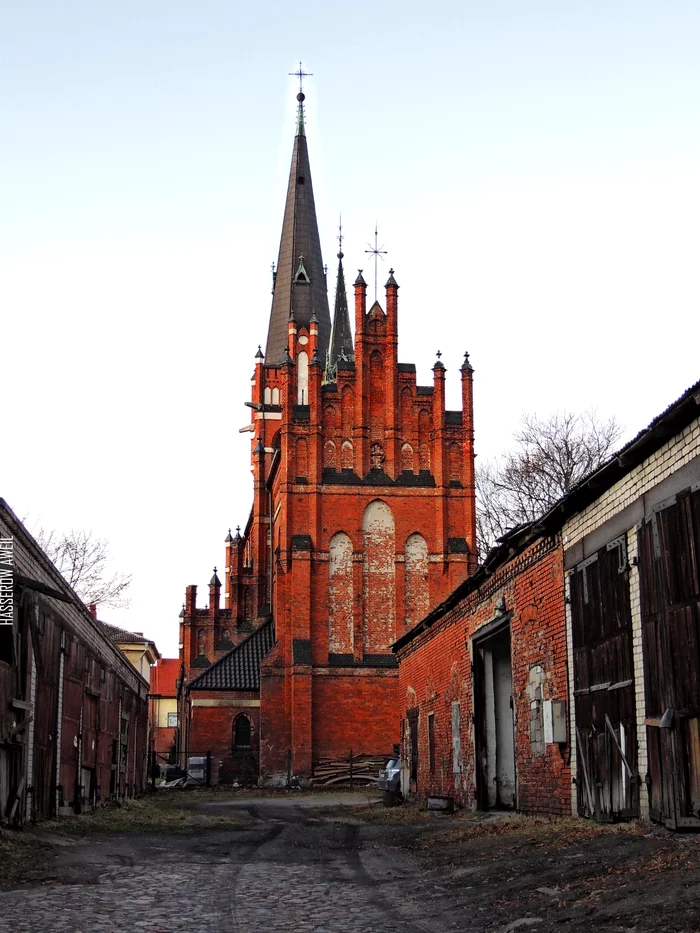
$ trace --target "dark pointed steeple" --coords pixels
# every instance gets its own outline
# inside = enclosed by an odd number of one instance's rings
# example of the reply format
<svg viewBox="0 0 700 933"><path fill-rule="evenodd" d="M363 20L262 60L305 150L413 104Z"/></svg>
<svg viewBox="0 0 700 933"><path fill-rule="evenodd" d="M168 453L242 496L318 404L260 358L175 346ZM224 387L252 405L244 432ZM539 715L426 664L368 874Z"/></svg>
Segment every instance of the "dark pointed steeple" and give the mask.
<svg viewBox="0 0 700 933"><path fill-rule="evenodd" d="M347 361L354 361L354 348L349 316L346 291L342 261L344 255L341 248L338 254L338 270L334 312L329 349L326 358L325 382L335 381L337 365L340 360Z"/></svg>
<svg viewBox="0 0 700 933"><path fill-rule="evenodd" d="M326 355L329 344L331 325L325 275L316 216L304 122L303 102L306 96L300 91L297 96L298 104L297 131L294 142L279 254L275 275L272 305L265 356L265 364L279 364L282 360L288 340L288 323L292 315L298 328L309 327L312 313L316 314L318 325L318 350L322 360ZM303 258L303 276L298 275L301 255Z"/></svg>

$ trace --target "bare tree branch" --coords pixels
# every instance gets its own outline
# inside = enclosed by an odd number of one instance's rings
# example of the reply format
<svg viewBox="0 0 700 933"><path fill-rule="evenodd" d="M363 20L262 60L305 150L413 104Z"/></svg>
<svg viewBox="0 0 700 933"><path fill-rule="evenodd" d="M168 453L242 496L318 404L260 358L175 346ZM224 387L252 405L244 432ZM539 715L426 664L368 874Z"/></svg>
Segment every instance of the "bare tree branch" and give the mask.
<svg viewBox="0 0 700 933"><path fill-rule="evenodd" d="M107 541L93 537L92 532L74 531L62 534L40 528L35 535L39 544L65 579L86 605L95 604L117 608L126 608L130 602L125 594L132 581L132 576L113 571L110 575L108 546Z"/></svg>
<svg viewBox="0 0 700 933"><path fill-rule="evenodd" d="M515 447L499 459L481 464L477 470L477 542L482 558L501 536L517 525L534 521L586 476L608 459L621 437L622 429L614 417L600 419L594 409L582 414L558 412L543 420L532 414L522 416L521 426L514 435Z"/></svg>

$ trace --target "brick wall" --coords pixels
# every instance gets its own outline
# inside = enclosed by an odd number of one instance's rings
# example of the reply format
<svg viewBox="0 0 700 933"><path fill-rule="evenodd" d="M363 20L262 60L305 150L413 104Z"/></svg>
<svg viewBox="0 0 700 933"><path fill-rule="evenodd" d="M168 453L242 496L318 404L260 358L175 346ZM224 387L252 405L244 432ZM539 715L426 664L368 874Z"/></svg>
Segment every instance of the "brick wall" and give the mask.
<svg viewBox="0 0 700 933"><path fill-rule="evenodd" d="M260 702L256 691L192 691L191 698L189 736L189 757L205 756L210 751L213 760L218 763L218 779L220 783L229 783L235 780L252 782L257 780L260 739ZM234 748L234 728L237 718L243 715L249 720L251 727L250 748Z"/></svg>
<svg viewBox="0 0 700 933"><path fill-rule="evenodd" d="M418 709L419 768L416 790L419 796L434 794L454 796L458 803L474 809L477 805L476 788L475 733L472 717L476 714L471 664L474 650L473 637L500 616L499 601L510 619L512 679L513 691L517 806L520 811L558 814L570 812L570 777L566 749L545 741L539 722L543 701L567 699L566 635L563 590L563 564L560 540L539 540L502 567L486 582L398 652L401 704L406 721L410 710ZM452 733L453 705L459 703L460 730L457 762ZM435 750L433 775L429 768L428 715L433 715ZM409 763L408 727L404 728L402 754L404 768Z"/></svg>

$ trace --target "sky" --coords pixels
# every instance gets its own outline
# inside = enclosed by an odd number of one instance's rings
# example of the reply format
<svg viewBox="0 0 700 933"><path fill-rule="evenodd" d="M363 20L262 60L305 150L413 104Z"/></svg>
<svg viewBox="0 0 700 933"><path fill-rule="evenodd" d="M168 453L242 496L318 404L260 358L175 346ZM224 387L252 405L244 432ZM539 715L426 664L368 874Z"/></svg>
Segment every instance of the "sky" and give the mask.
<svg viewBox="0 0 700 933"><path fill-rule="evenodd" d="M342 211L346 278L362 267L372 292L374 271L365 254L376 225L387 256L379 268L380 302L390 266L399 284L399 359L417 364L419 383L430 385L436 350L447 367L448 407L459 408L459 366L467 349L474 367L477 456L493 458L509 447L522 414L590 410L619 419L629 439L698 379L700 212L700 5L694 2L524 0L321 3L153 0L24 2L0 4L0 372L4 393L0 494L31 529L86 530L108 541L114 569L133 575L129 609L100 611L100 618L154 638L163 656L177 655L178 617L186 585L197 583L204 603L213 566L223 567L226 531L246 522L252 499L247 411L255 350L265 343L294 129L297 62L314 74L305 81L308 144L323 253L334 289L339 215Z"/></svg>

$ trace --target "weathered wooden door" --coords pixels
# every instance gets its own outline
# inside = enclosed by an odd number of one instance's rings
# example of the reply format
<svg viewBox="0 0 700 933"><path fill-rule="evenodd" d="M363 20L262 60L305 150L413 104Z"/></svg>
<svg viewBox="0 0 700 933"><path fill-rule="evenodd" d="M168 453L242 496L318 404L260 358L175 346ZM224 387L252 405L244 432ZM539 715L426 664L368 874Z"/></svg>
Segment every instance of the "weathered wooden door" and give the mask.
<svg viewBox="0 0 700 933"><path fill-rule="evenodd" d="M612 541L577 566L570 579L574 668L574 688L577 742L577 801L579 814L601 821L635 818L638 814L639 786L637 754L635 702L628 564L625 537Z"/></svg>
<svg viewBox="0 0 700 933"><path fill-rule="evenodd" d="M36 694L32 784L34 788L33 801L35 816L46 819L55 815L56 789L56 752L58 729L57 715L58 711L59 669L61 630L51 617L41 610L39 614L39 623L35 631L36 643L34 647L37 670L37 683Z"/></svg>
<svg viewBox="0 0 700 933"><path fill-rule="evenodd" d="M700 827L700 489L694 487L656 506L638 528L641 609L643 630L647 738L649 771L647 776L651 818L672 828Z"/></svg>

